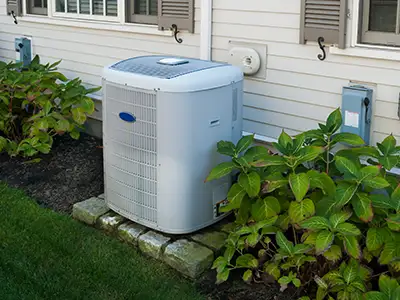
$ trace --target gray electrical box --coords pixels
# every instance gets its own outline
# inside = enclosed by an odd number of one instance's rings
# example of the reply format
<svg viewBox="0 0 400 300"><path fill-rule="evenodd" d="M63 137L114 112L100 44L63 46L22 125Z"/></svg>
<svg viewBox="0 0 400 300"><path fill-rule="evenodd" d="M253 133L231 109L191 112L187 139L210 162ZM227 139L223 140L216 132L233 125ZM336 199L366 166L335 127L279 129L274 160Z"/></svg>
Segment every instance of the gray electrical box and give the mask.
<svg viewBox="0 0 400 300"><path fill-rule="evenodd" d="M343 122L341 132L346 132L353 133L359 135L365 142L368 146L370 142L370 135L372 111L372 102L373 90L369 88L361 86L351 86L349 87L343 87L342 98L342 110Z"/></svg>

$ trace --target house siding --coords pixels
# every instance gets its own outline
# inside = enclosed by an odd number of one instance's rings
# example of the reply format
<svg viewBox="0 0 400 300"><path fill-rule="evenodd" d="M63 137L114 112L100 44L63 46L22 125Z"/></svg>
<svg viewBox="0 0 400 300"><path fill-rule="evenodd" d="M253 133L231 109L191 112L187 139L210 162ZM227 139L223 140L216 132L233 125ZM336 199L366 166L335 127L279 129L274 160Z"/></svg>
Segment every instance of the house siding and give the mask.
<svg viewBox="0 0 400 300"><path fill-rule="evenodd" d="M11 17L6 15L6 0L0 0L0 59L8 61L15 59L14 44L14 38L24 35L32 37L33 53L39 55L43 61L53 62L62 59L59 69L69 77L79 76L86 85L101 85L101 76L103 67L117 61L140 55L162 54L167 55L183 55L198 58L200 53L199 49L200 39L199 31L200 9L200 0L195 1L195 34L183 33L178 34L184 41L183 45L176 43L173 36L152 35L94 29L27 22L20 18L19 24L15 25Z"/></svg>
<svg viewBox="0 0 400 300"><path fill-rule="evenodd" d="M380 141L391 132L400 141L400 122L397 113L400 89L400 62L336 55L327 53L327 59L321 63L316 57L321 52L317 44L299 45L300 23L300 0L275 1L241 0L214 0L213 9L213 38L212 59L218 61L227 61L230 40L244 42L263 44L267 46L266 78L246 77L245 84L244 111L244 131L253 132L271 138L277 138L283 128L292 134L318 126L318 122L324 121L331 111L341 105L342 86L348 86L349 82L371 85L375 91L374 95L372 129L371 135L373 143ZM353 4L349 1L349 8Z"/></svg>

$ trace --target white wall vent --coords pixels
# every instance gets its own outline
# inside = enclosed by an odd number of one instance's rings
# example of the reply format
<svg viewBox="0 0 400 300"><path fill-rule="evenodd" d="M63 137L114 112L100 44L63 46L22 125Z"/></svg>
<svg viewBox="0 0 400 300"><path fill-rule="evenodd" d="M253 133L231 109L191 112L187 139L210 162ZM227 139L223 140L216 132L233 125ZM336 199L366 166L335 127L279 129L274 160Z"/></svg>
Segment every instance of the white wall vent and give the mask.
<svg viewBox="0 0 400 300"><path fill-rule="evenodd" d="M163 232L177 234L189 233L207 226L224 217L218 210L219 203L223 201L230 186L230 178L204 183L210 169L225 158L216 153L216 143L221 140L230 140L236 143L242 135L242 111L243 77L240 69L229 65L193 59L155 56L146 56L128 59L105 68L103 76L103 124L105 183L105 196L107 204L111 209L136 222Z"/></svg>

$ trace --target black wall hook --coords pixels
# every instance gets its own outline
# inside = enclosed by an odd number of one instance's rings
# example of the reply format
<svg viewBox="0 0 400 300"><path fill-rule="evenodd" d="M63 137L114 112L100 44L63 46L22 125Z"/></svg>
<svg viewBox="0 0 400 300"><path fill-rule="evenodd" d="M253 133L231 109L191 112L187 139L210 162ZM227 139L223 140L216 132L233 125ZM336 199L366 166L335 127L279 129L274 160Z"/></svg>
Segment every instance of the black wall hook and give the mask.
<svg viewBox="0 0 400 300"><path fill-rule="evenodd" d="M183 41L182 39L177 37L177 35L179 32L178 28L176 24L173 24L171 27L172 32L173 30L174 36L174 37L177 43L182 43Z"/></svg>
<svg viewBox="0 0 400 300"><path fill-rule="evenodd" d="M322 61L326 59L326 56L325 45L321 44L324 42L324 38L319 36L318 41L319 46L323 53L322 54L318 54L318 59Z"/></svg>
<svg viewBox="0 0 400 300"><path fill-rule="evenodd" d="M14 11L11 11L11 16L13 17L15 25L16 24L18 24L18 22L15 14Z"/></svg>

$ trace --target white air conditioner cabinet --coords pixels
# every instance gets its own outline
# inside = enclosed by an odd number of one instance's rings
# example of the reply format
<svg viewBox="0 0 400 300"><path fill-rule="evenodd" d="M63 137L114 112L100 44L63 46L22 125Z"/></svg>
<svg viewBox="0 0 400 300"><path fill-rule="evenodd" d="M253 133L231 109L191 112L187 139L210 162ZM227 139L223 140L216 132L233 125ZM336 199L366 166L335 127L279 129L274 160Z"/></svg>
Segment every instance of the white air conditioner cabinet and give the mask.
<svg viewBox="0 0 400 300"><path fill-rule="evenodd" d="M231 185L230 176L218 180L205 183L205 179L213 167L227 159L216 152L217 141L226 140L236 143L242 136L242 112L243 74L239 68L226 64L194 59L158 56L145 56L128 59L114 64L105 68L103 74L103 130L105 185L105 197L107 205L116 212L133 221L162 232L174 234L181 234L193 232L216 222L225 216L219 209L224 200Z"/></svg>

